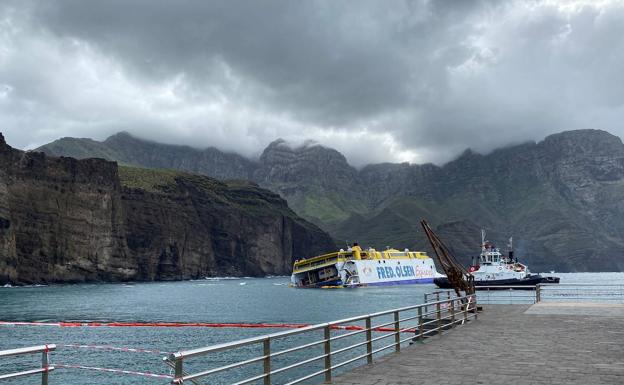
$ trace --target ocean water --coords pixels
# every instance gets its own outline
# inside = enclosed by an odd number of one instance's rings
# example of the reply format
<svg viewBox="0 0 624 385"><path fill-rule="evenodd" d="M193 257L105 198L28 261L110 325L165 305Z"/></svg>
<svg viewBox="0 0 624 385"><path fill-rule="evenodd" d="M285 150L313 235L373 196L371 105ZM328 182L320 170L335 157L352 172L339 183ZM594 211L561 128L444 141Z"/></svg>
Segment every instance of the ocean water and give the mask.
<svg viewBox="0 0 624 385"><path fill-rule="evenodd" d="M258 279L214 279L194 281L116 284L85 284L0 288L0 321L50 322L69 321L252 323L319 323L363 314L423 303L424 293L436 290L433 284L332 290L289 288L287 277ZM182 328L142 327L134 328L112 327L4 326L0 326L0 350L48 343L60 346L51 356L51 363L99 367L168 374L169 370L161 361L167 352L206 346L274 332L282 329L206 328L202 327ZM50 373L50 384L167 384L169 380L99 372L84 369L62 368ZM616 284L624 286L624 273L584 273L580 274L559 274L562 283L589 284ZM190 370L201 370L246 358L261 352L243 349L239 352L215 355L189 364ZM31 368L39 365L41 357L37 356L0 359L0 375L14 368ZM100 345L158 350L162 353L143 353L62 347L72 345ZM280 364L285 365L321 352L310 349L289 360L284 359ZM237 380L236 374L225 374L205 383L217 384ZM6 382L8 384L36 384L38 379L30 377ZM305 342L307 337L297 337L283 343ZM257 366L242 374L257 373ZM319 383L323 380L319 377L310 383ZM320 339L321 335L308 337Z"/></svg>

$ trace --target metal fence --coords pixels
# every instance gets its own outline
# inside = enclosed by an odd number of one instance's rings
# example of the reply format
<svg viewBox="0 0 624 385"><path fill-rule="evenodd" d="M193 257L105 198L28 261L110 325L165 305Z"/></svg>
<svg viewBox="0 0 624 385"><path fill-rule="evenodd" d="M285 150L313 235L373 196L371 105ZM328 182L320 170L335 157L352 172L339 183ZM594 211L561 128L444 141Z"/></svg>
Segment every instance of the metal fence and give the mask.
<svg viewBox="0 0 624 385"><path fill-rule="evenodd" d="M537 298L536 302L596 302L619 303L624 303L624 285L610 284L540 284L537 288L536 296Z"/></svg>
<svg viewBox="0 0 624 385"><path fill-rule="evenodd" d="M532 304L536 302L536 286L479 286L476 294L479 304ZM424 294L425 303L431 300L436 301L452 298L457 298L457 294L453 290L443 289Z"/></svg>
<svg viewBox="0 0 624 385"><path fill-rule="evenodd" d="M389 351L400 352L402 344L419 341L465 322L472 318L477 318L477 299L474 294L458 298L448 298L437 301L324 323L287 331L174 353L162 359L174 370L173 384L181 384L187 382L198 384L200 379L230 371L239 371L244 367L257 365L256 369L244 373L251 376L237 380L234 384L238 385L254 383L272 384L277 375L283 375L296 369L295 373L278 382L288 385L293 385L321 376L329 383L337 369L365 360L369 363L382 352ZM209 357L211 362L224 362L223 354L232 358L231 352L239 348L259 347L260 354L235 362L190 373L185 370L189 360ZM322 338L288 345L281 343L284 339L322 332ZM303 351L310 351L314 348L319 348L321 354L304 359L297 354ZM294 361L284 365L284 361L279 359L295 353ZM381 341L386 341L391 338L391 343L381 346L375 346ZM353 337L357 338L355 343L339 343L347 340L352 341ZM320 363L318 367L314 367L313 363ZM346 354L355 350L355 354ZM356 324L363 322L363 327Z"/></svg>
<svg viewBox="0 0 624 385"><path fill-rule="evenodd" d="M533 304L539 302L540 285L534 286L480 286L477 292L479 302L483 304Z"/></svg>
<svg viewBox="0 0 624 385"><path fill-rule="evenodd" d="M540 284L533 286L477 286L477 296L479 304L532 304L540 302L593 302L624 303L624 285L620 284ZM439 300L451 298L455 298L457 294L452 290L440 290L429 293L426 293L424 298L426 302L430 300Z"/></svg>
<svg viewBox="0 0 624 385"><path fill-rule="evenodd" d="M4 374L0 374L0 380L6 380L21 377L41 374L41 381L42 385L48 385L48 373L54 370L54 366L49 366L49 352L56 350L56 345L52 344L50 345L45 345L30 347L5 350L0 351L0 358L40 353L42 354L41 367L33 369Z"/></svg>

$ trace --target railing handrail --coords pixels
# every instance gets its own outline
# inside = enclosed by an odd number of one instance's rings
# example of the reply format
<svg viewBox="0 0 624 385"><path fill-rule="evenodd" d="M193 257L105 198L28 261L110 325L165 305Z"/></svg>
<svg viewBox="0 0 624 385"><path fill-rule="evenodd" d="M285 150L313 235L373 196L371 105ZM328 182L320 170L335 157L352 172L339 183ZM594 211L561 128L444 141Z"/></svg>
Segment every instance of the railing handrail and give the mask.
<svg viewBox="0 0 624 385"><path fill-rule="evenodd" d="M535 289L536 286L541 285L542 284L538 284L538 285L506 285L478 286L474 287L478 290L485 288L489 288L508 289L522 288L525 289Z"/></svg>
<svg viewBox="0 0 624 385"><path fill-rule="evenodd" d="M42 353L41 367L35 369L25 370L17 372L7 373L0 375L0 380L10 379L38 374L41 374L41 385L48 385L48 373L56 369L55 367L49 364L49 352L56 350L56 344L48 344L44 345L41 345L29 347L4 350L0 351L0 358L7 357L30 354Z"/></svg>
<svg viewBox="0 0 624 385"><path fill-rule="evenodd" d="M533 303L537 303L554 300L567 300L578 299L596 301L624 301L624 283L599 283L595 284L589 283L540 283L535 285L517 286L511 285L499 286L481 286L477 287L481 302L492 303L490 297L491 293L510 293L516 289L522 292L535 292L528 295L520 295L520 292L508 297L512 305L514 300L524 301L528 298L533 299ZM508 304L507 297L499 296L492 299L498 301L502 300ZM430 294L425 294L425 298L429 295L434 295L439 296L439 292Z"/></svg>
<svg viewBox="0 0 624 385"><path fill-rule="evenodd" d="M275 339L299 334L310 331L323 329L328 326L334 326L350 322L355 322L364 320L370 318L391 314L397 312L412 310L428 306L434 306L438 304L448 303L448 299L404 307L373 313L322 323L307 326L295 329L258 336L219 344L206 347L193 349L171 353L169 359L189 358L201 355L249 345ZM452 299L468 298L472 295L461 297L456 297Z"/></svg>
<svg viewBox="0 0 624 385"><path fill-rule="evenodd" d="M50 344L48 345L42 345L30 347L21 348L17 348L5 350L0 350L0 358L4 357L22 355L26 354L39 353L56 350L56 344Z"/></svg>
<svg viewBox="0 0 624 385"><path fill-rule="evenodd" d="M555 283L540 283L539 285L543 287L547 286L550 287L562 287L560 286L569 287L573 286L588 287L598 287L602 286L609 287L616 287L614 286L620 287L624 286L624 284L600 284L578 283L563 283L559 284Z"/></svg>
<svg viewBox="0 0 624 385"><path fill-rule="evenodd" d="M293 384L324 373L326 381L331 380L331 371L354 361L365 358L370 363L374 354L393 347L399 353L401 344L416 338L422 339L434 330L442 334L443 326L442 319L452 327L471 318L477 318L476 293L459 297L447 298L432 302L398 308L322 323L307 326L291 330L274 333L193 349L175 352L164 358L165 362L175 370L175 377L172 383L177 384L227 370L238 368L244 365L264 361L264 374L258 375L237 383L242 384L263 379L265 384L271 384L271 375L283 372L317 360L325 360L325 369L294 380ZM324 330L325 338L302 346L306 347L317 345L325 345L325 353L303 361L277 369L271 367L271 358L300 350L301 345L278 351L271 352L272 340L317 330ZM264 354L242 361L190 374L183 371L183 361L189 358L234 349L255 344L264 344ZM366 333L366 340L334 351L330 347L332 341L338 338L331 336L330 332L333 327L358 321L366 321L366 326L359 332L348 335ZM394 324L393 332L386 336L372 338L371 334L379 325L372 325L371 319L388 315L394 315L394 321L384 324L385 327ZM331 357L336 354L366 345L367 353L340 363L332 364ZM372 349L372 342L392 336L396 337L393 343L376 350ZM405 328L400 328L400 323L418 318L418 325ZM413 317L401 318L399 313L418 309L418 315ZM423 317L430 314L437 314L437 321L423 322ZM423 333L423 326L432 322L437 322L437 326ZM401 339L400 334L407 331L413 332L417 336ZM423 313L422 309L432 306L436 307L436 311ZM445 311L448 315L441 317L441 311ZM448 309L441 305L449 304ZM464 314L463 320L459 315ZM470 317L469 312L474 313Z"/></svg>

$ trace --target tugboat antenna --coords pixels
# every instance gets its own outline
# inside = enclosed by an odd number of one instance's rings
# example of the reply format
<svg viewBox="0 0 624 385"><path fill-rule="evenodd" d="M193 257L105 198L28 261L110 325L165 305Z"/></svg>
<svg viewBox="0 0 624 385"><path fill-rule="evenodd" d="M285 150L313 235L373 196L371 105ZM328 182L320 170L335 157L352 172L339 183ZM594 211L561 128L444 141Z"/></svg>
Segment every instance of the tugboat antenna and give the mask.
<svg viewBox="0 0 624 385"><path fill-rule="evenodd" d="M513 237L511 237L509 238L508 249L508 258L510 263L513 263L514 254L513 245Z"/></svg>
<svg viewBox="0 0 624 385"><path fill-rule="evenodd" d="M485 250L486 244L486 231L483 229L481 229L481 234L482 242L481 244L482 250Z"/></svg>

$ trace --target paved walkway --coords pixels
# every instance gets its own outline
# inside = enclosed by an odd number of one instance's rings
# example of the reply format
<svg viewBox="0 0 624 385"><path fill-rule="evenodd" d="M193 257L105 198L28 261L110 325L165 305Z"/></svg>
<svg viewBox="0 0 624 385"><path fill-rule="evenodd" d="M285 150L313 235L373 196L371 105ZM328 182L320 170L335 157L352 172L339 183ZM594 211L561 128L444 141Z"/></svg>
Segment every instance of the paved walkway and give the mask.
<svg viewBox="0 0 624 385"><path fill-rule="evenodd" d="M522 305L484 305L484 310L477 321L448 332L441 337L431 337L426 343L404 348L400 354L390 356L375 363L334 379L333 383L337 385L384 385L419 384L442 385L477 384L533 385L538 384L577 384L588 385L611 384L624 385L624 305L539 304L534 306ZM574 310L582 314L571 314Z"/></svg>

